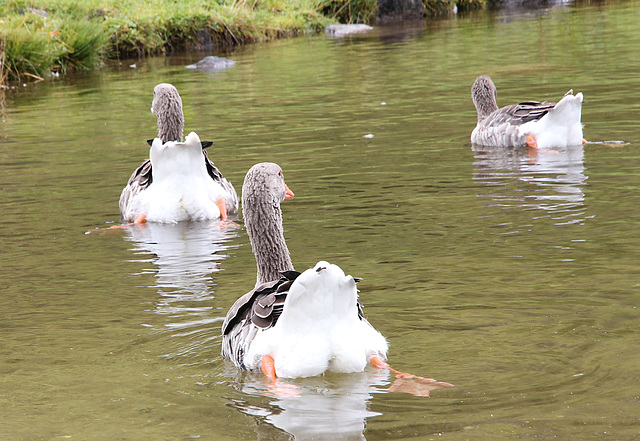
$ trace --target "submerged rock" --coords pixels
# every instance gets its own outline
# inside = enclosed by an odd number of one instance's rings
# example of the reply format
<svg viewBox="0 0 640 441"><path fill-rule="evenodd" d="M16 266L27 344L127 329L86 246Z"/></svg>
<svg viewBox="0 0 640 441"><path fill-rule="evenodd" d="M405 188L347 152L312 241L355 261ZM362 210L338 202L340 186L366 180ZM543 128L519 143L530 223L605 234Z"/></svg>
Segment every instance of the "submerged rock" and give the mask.
<svg viewBox="0 0 640 441"><path fill-rule="evenodd" d="M212 56L207 56L201 60L196 63L191 65L187 65L186 68L191 69L198 69L207 72L212 72L221 71L234 66L237 62L222 57Z"/></svg>
<svg viewBox="0 0 640 441"><path fill-rule="evenodd" d="M340 24L336 25L330 25L325 28L325 34L336 37L341 37L352 34L365 32L373 29L373 27L367 25L361 24Z"/></svg>

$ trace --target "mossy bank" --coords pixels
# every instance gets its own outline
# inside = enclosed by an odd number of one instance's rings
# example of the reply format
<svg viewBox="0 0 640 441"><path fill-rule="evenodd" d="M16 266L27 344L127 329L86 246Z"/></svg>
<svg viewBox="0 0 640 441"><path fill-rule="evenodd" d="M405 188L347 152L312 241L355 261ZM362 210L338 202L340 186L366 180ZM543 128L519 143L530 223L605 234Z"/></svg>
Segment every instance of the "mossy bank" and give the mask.
<svg viewBox="0 0 640 441"><path fill-rule="evenodd" d="M199 46L217 47L318 32L333 23L371 23L379 13L377 0L144 0L9 0L0 4L0 84L23 77L41 78L52 73L93 67L100 60L122 56L155 54ZM482 7L486 0L424 0L425 14L432 15L451 10L455 6L465 9Z"/></svg>

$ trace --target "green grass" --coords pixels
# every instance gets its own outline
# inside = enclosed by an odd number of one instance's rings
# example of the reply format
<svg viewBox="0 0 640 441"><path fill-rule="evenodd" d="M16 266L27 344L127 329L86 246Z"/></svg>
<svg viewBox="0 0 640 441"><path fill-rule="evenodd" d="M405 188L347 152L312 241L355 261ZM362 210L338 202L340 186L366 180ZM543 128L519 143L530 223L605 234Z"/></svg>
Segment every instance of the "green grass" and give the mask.
<svg viewBox="0 0 640 441"><path fill-rule="evenodd" d="M377 0L326 0L318 3L319 10L324 14L342 23L369 23L378 15L378 4Z"/></svg>
<svg viewBox="0 0 640 441"><path fill-rule="evenodd" d="M28 76L43 77L53 72L65 72L93 67L99 60L122 56L160 54L182 49L198 43L198 34L204 31L209 33L214 44L219 46L234 45L317 32L332 23L370 23L378 13L377 0L5 0L0 3L0 85ZM487 0L425 0L430 16L451 9L455 1L467 7Z"/></svg>
<svg viewBox="0 0 640 441"><path fill-rule="evenodd" d="M316 0L145 0L101 0L16 0L0 3L0 38L5 41L3 70L7 78L15 80L24 75L44 76L53 71L65 71L89 68L102 59L120 56L158 54L184 48L197 41L198 32L208 31L214 43L223 46L319 31L332 21L318 11Z"/></svg>

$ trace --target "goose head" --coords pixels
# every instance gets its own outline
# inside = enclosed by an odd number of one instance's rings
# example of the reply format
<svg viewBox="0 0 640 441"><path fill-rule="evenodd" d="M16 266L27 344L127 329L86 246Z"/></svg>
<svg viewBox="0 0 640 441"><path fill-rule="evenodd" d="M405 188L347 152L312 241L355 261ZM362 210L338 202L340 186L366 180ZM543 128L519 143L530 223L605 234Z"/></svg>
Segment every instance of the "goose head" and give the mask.
<svg viewBox="0 0 640 441"><path fill-rule="evenodd" d="M279 279L282 271L294 270L290 257L288 249L285 242L280 204L285 200L293 198L294 194L285 183L282 169L276 163L261 163L253 166L248 172L245 178L242 189L242 206L245 225L257 263L257 285Z"/></svg>
<svg viewBox="0 0 640 441"><path fill-rule="evenodd" d="M279 208L280 203L294 197L293 193L286 184L284 178L284 174L280 166L274 163L265 162L254 165L248 172L245 177L242 190L242 197L243 205L248 204L252 209L256 204L265 205L270 205Z"/></svg>
<svg viewBox="0 0 640 441"><path fill-rule="evenodd" d="M477 111L478 122L480 122L487 118L493 112L498 109L497 100L497 89L489 76L484 75L477 77L471 89L472 95L472 99Z"/></svg>
<svg viewBox="0 0 640 441"><path fill-rule="evenodd" d="M153 99L151 108L151 112L155 114L157 118L158 136L164 143L170 141L180 142L183 138L184 120L182 101L177 89L172 84L162 83L155 86Z"/></svg>

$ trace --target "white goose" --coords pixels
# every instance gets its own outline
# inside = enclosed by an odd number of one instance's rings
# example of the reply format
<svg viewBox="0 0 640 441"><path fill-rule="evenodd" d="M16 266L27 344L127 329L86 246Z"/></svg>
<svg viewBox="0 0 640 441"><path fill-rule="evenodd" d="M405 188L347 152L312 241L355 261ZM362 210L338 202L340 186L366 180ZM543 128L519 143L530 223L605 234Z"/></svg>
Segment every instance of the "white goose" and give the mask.
<svg viewBox="0 0 640 441"><path fill-rule="evenodd" d="M287 388L282 389L277 377L291 378L315 376L330 371L347 373L362 372L368 363L395 373L396 379L388 391L406 392L420 396L428 396L431 390L453 386L447 383L403 373L391 368L385 361L388 347L385 338L365 319L356 284L360 280L344 273L341 267L322 261L300 274L293 269L283 232L281 202L294 196L286 184L280 167L273 163L261 163L252 167L245 177L242 194L243 214L246 228L257 263L257 281L254 289L237 300L227 313L222 328L222 355L231 360L239 368L252 371L262 370L278 394L289 394Z"/></svg>
<svg viewBox="0 0 640 441"><path fill-rule="evenodd" d="M477 125L471 135L471 142L477 145L495 147L517 147L528 146L536 148L565 147L584 143L581 120L581 109L583 98L582 92L574 95L571 89L558 103L529 101L498 108L496 87L489 76L483 75L477 78L472 87L472 98L477 111Z"/></svg>
<svg viewBox="0 0 640 441"><path fill-rule="evenodd" d="M182 143L184 119L181 97L174 86L162 82L155 87L151 111L157 116L158 136L153 140L148 141L151 145L150 158L144 161L133 173L121 194L119 205L123 221L139 223L147 221L167 223L191 220L227 219L227 213L237 213L239 200L235 190L209 158L205 149L213 143L207 142L201 143L196 133L191 132Z"/></svg>
<svg viewBox="0 0 640 441"><path fill-rule="evenodd" d="M346 275L338 266L322 261L301 274L294 271L284 237L280 203L294 195L286 185L281 168L275 163L262 163L251 167L244 181L242 194L243 214L246 228L257 263L257 287L236 301L227 314L223 326L222 354L233 361L237 367L247 370L261 370L271 378L280 377L290 378L316 376L328 370L339 372L362 372L368 362L386 359L387 341L364 317L356 286L357 279Z"/></svg>

